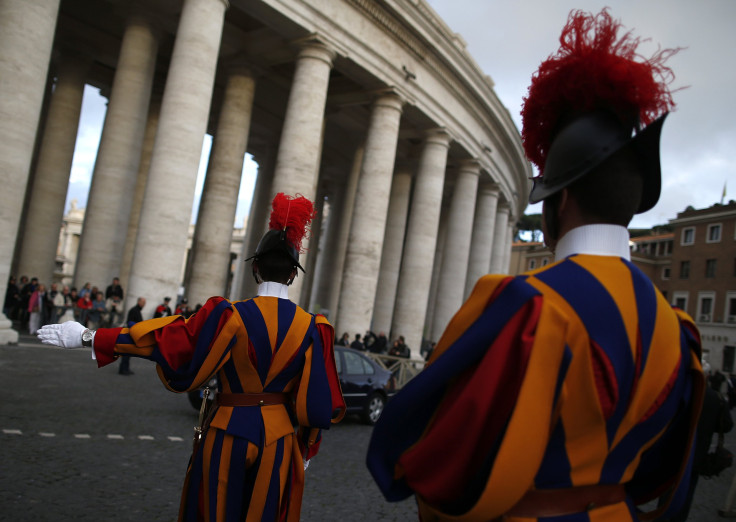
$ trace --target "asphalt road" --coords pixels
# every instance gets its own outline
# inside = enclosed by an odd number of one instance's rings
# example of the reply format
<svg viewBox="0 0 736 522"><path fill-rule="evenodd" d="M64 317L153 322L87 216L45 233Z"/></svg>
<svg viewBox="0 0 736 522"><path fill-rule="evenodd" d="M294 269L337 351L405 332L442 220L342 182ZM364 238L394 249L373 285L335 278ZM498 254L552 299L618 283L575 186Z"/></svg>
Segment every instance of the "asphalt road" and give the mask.
<svg viewBox="0 0 736 522"><path fill-rule="evenodd" d="M191 448L191 434L198 415L185 396L168 392L161 384L151 363L132 359L133 376L118 376L116 364L99 370L86 349L66 350L44 346L25 334L18 345L0 346L0 372L3 388L0 403L0 521L176 521L180 491ZM351 416L325 433L320 452L307 470L302 515L303 521L394 521L417 520L414 502L387 503L374 484L363 462L371 430ZM722 520L716 509L723 508L734 471L733 467L717 478L700 481L689 520L706 522ZM736 454L736 436L730 434L726 441L729 448Z"/></svg>

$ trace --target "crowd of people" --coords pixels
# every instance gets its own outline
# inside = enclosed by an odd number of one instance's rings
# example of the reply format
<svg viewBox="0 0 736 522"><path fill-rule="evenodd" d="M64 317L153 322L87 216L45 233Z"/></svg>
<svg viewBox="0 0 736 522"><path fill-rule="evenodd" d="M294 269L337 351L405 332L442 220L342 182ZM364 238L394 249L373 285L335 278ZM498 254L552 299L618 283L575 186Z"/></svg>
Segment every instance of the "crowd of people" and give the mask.
<svg viewBox="0 0 736 522"><path fill-rule="evenodd" d="M339 340L335 341L337 345L346 346L361 351L366 351L377 354L382 354L399 357L407 358L411 358L411 351L409 347L406 343L403 335L399 335L389 346L387 335L382 330L377 336L373 331L369 330L363 335L356 333L352 341L348 333L344 332ZM427 352L422 351L423 354Z"/></svg>
<svg viewBox="0 0 736 522"><path fill-rule="evenodd" d="M103 291L99 287L87 281L81 288L53 283L47 285L36 278L23 275L18 279L14 276L10 276L4 300L3 313L16 324L20 331L26 331L33 335L44 325L62 323L68 321L76 321L91 329L110 327L127 326L126 312L124 308L124 291L117 276ZM186 298L182 298L175 307L174 313L170 306L171 297L165 297L154 313L155 317L177 314L188 317L195 312Z"/></svg>

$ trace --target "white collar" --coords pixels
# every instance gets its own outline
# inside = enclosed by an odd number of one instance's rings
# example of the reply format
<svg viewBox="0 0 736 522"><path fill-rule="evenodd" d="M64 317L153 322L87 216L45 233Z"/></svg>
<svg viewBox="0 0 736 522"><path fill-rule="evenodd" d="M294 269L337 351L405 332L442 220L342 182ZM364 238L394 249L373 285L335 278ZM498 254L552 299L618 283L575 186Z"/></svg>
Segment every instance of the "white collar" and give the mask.
<svg viewBox="0 0 736 522"><path fill-rule="evenodd" d="M555 259L560 260L575 254L580 254L621 257L630 261L629 232L624 226L605 224L594 224L577 227L567 232L558 242L556 246Z"/></svg>
<svg viewBox="0 0 736 522"><path fill-rule="evenodd" d="M285 299L289 299L288 294L288 286L283 284L271 281L265 281L258 285L258 289L257 296L267 296L280 298Z"/></svg>

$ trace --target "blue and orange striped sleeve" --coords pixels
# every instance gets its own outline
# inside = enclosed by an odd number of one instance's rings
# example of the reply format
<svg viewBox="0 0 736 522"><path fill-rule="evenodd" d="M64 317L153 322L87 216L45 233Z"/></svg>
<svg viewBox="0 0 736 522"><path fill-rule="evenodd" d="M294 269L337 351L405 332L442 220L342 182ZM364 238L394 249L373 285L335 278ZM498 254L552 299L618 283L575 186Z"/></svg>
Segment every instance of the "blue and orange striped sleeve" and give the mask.
<svg viewBox="0 0 736 522"><path fill-rule="evenodd" d="M299 426L298 441L304 458L309 459L317 454L321 438L321 429L328 429L331 423L339 422L343 418L346 408L339 381L334 356L334 330L324 317L317 315L315 319L315 332L312 343L305 355L305 365L297 392L296 409Z"/></svg>
<svg viewBox="0 0 736 522"><path fill-rule="evenodd" d="M415 493L427 511L440 510L455 499L466 499L474 509L501 514L530 487L546 445L569 354L564 344L565 322L553 307L544 306L540 293L521 278L486 276L479 281L470 297L449 324L425 370L407 384L387 406L373 433L368 452L368 467L387 500L399 500ZM488 496L486 484L505 494ZM531 419L539 428L528 430ZM545 350L534 349L544 342ZM452 452L447 449L448 441L452 441ZM471 490L473 499L466 497Z"/></svg>
<svg viewBox="0 0 736 522"><path fill-rule="evenodd" d="M222 297L213 297L195 314L186 319L181 316L172 316L142 321L128 328L97 329L94 342L94 349L99 368L109 364L122 354L151 360L157 363L160 379L173 391L183 391L198 388L227 361L230 349L234 342L239 322L233 319L233 308L231 303Z"/></svg>

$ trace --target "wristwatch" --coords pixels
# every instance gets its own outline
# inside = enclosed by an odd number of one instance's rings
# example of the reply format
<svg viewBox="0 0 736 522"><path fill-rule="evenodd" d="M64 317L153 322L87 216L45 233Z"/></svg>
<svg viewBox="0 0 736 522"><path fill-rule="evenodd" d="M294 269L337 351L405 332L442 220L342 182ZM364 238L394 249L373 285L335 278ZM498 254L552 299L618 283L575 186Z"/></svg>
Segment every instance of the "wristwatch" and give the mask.
<svg viewBox="0 0 736 522"><path fill-rule="evenodd" d="M85 329L82 333L82 346L87 347L92 347L92 344L94 335L94 331L89 329Z"/></svg>

